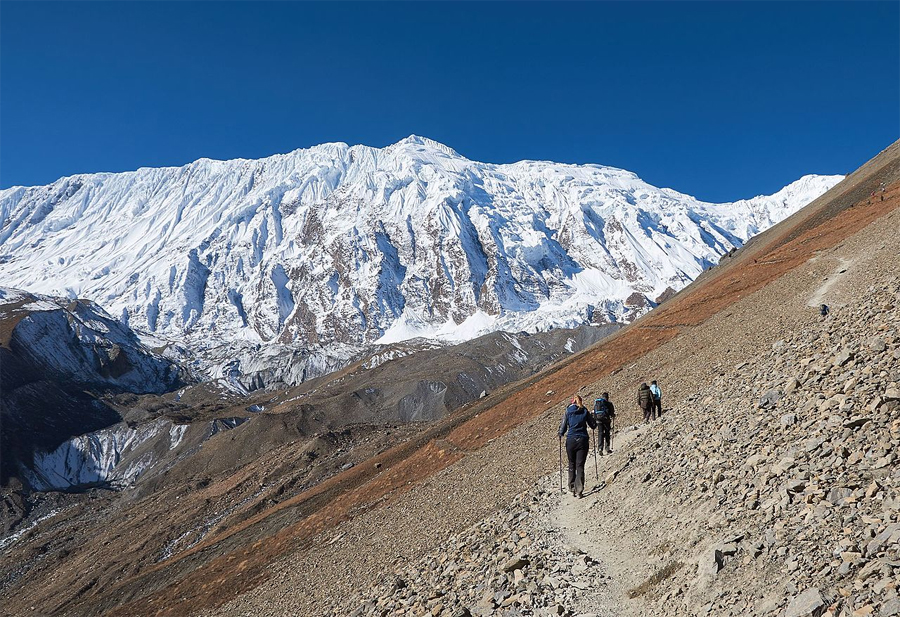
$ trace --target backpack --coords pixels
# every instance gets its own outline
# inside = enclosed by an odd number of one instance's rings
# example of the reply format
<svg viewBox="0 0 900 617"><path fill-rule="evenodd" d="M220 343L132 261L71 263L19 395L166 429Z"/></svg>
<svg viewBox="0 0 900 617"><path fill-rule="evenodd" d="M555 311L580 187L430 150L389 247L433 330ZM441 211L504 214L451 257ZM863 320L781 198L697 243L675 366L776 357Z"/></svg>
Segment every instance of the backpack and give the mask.
<svg viewBox="0 0 900 617"><path fill-rule="evenodd" d="M609 415L609 405L607 400L603 399L596 399L594 407L594 413L596 417L606 419Z"/></svg>

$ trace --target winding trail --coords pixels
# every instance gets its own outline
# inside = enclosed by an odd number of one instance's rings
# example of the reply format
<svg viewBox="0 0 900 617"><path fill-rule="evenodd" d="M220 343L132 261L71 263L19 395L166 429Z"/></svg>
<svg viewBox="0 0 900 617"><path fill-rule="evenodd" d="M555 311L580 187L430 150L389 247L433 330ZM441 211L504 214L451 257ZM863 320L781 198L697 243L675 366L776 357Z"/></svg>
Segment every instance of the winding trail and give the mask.
<svg viewBox="0 0 900 617"><path fill-rule="evenodd" d="M853 265L855 260L847 258L839 257L838 260L839 264L831 275L827 277L825 281L814 293L809 299L807 305L810 307L819 307L825 300L830 289L844 277L848 272L849 268Z"/></svg>

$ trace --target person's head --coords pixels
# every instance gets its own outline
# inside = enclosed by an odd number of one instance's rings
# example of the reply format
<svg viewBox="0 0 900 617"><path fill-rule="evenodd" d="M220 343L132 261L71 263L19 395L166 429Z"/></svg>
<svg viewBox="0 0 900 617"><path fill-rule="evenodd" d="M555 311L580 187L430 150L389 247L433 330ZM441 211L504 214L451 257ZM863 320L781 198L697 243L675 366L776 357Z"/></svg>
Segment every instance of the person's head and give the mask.
<svg viewBox="0 0 900 617"><path fill-rule="evenodd" d="M583 406L583 400L581 396L577 394L575 394L572 399L572 403L580 407Z"/></svg>
<svg viewBox="0 0 900 617"><path fill-rule="evenodd" d="M640 387L643 389L648 388L648 386L646 382L643 382Z"/></svg>
<svg viewBox="0 0 900 617"><path fill-rule="evenodd" d="M652 380L651 383L653 385L657 385L657 381L656 380Z"/></svg>
<svg viewBox="0 0 900 617"><path fill-rule="evenodd" d="M603 392L602 394L602 398L606 400L609 400L609 393L607 392Z"/></svg>

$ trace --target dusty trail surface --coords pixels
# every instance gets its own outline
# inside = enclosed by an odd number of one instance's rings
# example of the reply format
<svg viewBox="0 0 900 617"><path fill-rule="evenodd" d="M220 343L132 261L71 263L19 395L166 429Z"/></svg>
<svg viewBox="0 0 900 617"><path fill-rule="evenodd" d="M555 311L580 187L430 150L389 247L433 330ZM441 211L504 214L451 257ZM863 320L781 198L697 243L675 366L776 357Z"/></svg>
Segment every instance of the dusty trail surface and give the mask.
<svg viewBox="0 0 900 617"><path fill-rule="evenodd" d="M601 581L594 581L584 597L578 598L574 611L605 617L638 617L643 614L640 601L629 596L629 591L635 589L649 576L643 548L635 536L623 534L621 514L602 489L607 485L604 480L620 467L622 458L630 443L644 434L644 428L638 427L617 435L618 444L614 453L599 459L600 480L592 474L593 457L589 458L586 467L589 489L580 500L567 493L562 493L556 498L548 514L547 533L557 533L570 550L586 554L601 565L604 577Z"/></svg>
<svg viewBox="0 0 900 617"><path fill-rule="evenodd" d="M450 535L436 550L366 586L335 608L335 615L433 615L470 616L579 615L583 617L631 617L646 614L640 594L632 591L649 573L637 547L615 530L611 519L603 520L605 479L612 482L619 471L632 460L629 455L601 457L595 468L593 456L588 462L589 474L585 496L581 500L561 489L557 473L544 477L499 510L457 534ZM620 437L624 447L645 431L631 426Z"/></svg>

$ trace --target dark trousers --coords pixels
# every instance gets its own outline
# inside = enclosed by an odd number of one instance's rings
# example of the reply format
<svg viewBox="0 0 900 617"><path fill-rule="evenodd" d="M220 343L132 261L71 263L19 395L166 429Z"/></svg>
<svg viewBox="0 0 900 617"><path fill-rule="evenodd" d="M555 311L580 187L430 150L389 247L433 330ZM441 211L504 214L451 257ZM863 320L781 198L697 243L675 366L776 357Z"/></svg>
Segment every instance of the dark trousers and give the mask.
<svg viewBox="0 0 900 617"><path fill-rule="evenodd" d="M589 441L588 437L578 437L574 438L567 438L566 443L566 449L568 460L568 470L569 490L573 491L577 494L583 492L585 475L584 470L586 458L589 450Z"/></svg>
<svg viewBox="0 0 900 617"><path fill-rule="evenodd" d="M611 451L611 418L598 418L599 440L599 452L602 453L605 451Z"/></svg>
<svg viewBox="0 0 900 617"><path fill-rule="evenodd" d="M643 413L643 418L646 423L652 419L652 402L646 407L642 407Z"/></svg>
<svg viewBox="0 0 900 617"><path fill-rule="evenodd" d="M661 417L662 411L661 399L654 399L652 402L652 415L654 419Z"/></svg>

